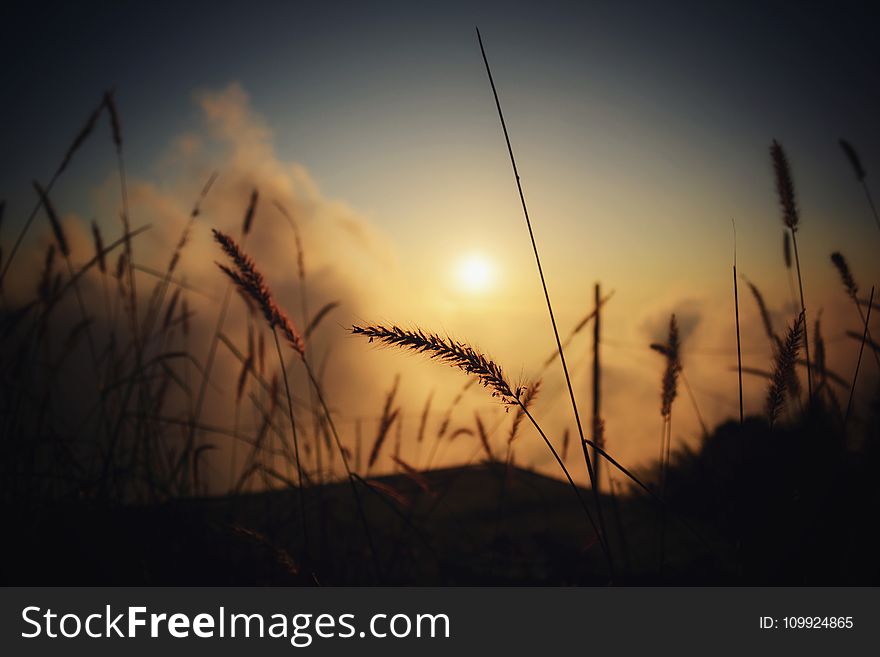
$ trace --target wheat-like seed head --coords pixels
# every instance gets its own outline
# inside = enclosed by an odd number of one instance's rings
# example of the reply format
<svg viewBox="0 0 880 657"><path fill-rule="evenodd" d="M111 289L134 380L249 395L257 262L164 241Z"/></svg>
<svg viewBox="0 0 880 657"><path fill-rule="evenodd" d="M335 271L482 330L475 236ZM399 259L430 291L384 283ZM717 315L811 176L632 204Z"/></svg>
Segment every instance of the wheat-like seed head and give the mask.
<svg viewBox="0 0 880 657"><path fill-rule="evenodd" d="M530 409L535 400L540 392L542 382L539 378L534 384L527 388L522 396L522 405L526 410ZM512 424L510 433L508 439L508 444L511 444L516 438L520 424L525 416L525 412L523 408L517 408Z"/></svg>
<svg viewBox="0 0 880 657"><path fill-rule="evenodd" d="M833 264L838 271L842 282L849 296L856 301L857 298L858 288L847 262L843 255L839 252L833 252L831 255L831 260Z"/></svg>
<svg viewBox="0 0 880 657"><path fill-rule="evenodd" d="M661 415L666 418L670 415L673 402L677 394L677 388L678 376L682 368L680 357L680 340L677 322L674 314L671 314L667 344L663 346L663 352L666 358L666 368L662 379L661 400Z"/></svg>
<svg viewBox="0 0 880 657"><path fill-rule="evenodd" d="M116 148L117 152L121 152L122 143L121 124L118 111L115 102L113 89L104 93L103 105L107 108L110 118L112 131L113 141Z"/></svg>
<svg viewBox="0 0 880 657"><path fill-rule="evenodd" d="M266 320L272 328L277 327L293 349L304 358L305 348L303 340L293 323L277 304L261 273L251 258L245 254L231 237L215 229L213 233L215 239L233 263L233 268L217 263L221 270L234 282L238 289L255 301L262 311Z"/></svg>
<svg viewBox="0 0 880 657"><path fill-rule="evenodd" d="M124 274L125 269L127 265L127 260L125 252L121 252L118 256L114 272L114 277L119 280L121 280Z"/></svg>
<svg viewBox="0 0 880 657"><path fill-rule="evenodd" d="M76 152L88 138L93 131L104 105L103 100L102 103L95 108L86 121L79 132L76 136L67 150L61 163L55 173L56 178L66 169Z"/></svg>
<svg viewBox="0 0 880 657"><path fill-rule="evenodd" d="M201 212L201 206L211 188L219 175L219 172L215 170L211 174L202 189L191 211L190 218L195 218L199 216Z"/></svg>
<svg viewBox="0 0 880 657"><path fill-rule="evenodd" d="M242 231L244 235L249 234L252 224L256 209L257 203L259 196L258 191L256 188L252 190L248 206L244 218Z"/></svg>
<svg viewBox="0 0 880 657"><path fill-rule="evenodd" d="M70 253L68 243L59 218L55 209L49 198L47 193L37 181L33 181L33 185L41 203L43 206L49 219L53 232L58 243L59 249L63 256L67 257Z"/></svg>
<svg viewBox="0 0 880 657"><path fill-rule="evenodd" d="M790 328L782 344L781 348L777 349L774 361L774 368L768 390L766 402L766 412L770 425L772 426L783 408L786 390L790 390L791 382L795 377L795 367L803 338L804 315L801 313Z"/></svg>
<svg viewBox="0 0 880 657"><path fill-rule="evenodd" d="M487 457L490 462L495 460L490 444L489 436L485 426L478 412L475 411L475 422L477 430L477 434L480 440L483 449Z"/></svg>
<svg viewBox="0 0 880 657"><path fill-rule="evenodd" d="M96 254L99 269L102 274L106 274L107 268L102 236L100 229L95 220L93 220L91 224L92 231Z"/></svg>
<svg viewBox="0 0 880 657"><path fill-rule="evenodd" d="M856 177L859 182L863 182L866 176L866 172L863 166L859 156L854 147L847 141L841 138L839 143L846 157L850 163L854 171Z"/></svg>
<svg viewBox="0 0 880 657"><path fill-rule="evenodd" d="M38 296L43 302L48 304L50 300L52 292L52 279L54 271L54 264L56 252L56 244L50 243L47 249L44 261L44 268L37 288Z"/></svg>
<svg viewBox="0 0 880 657"><path fill-rule="evenodd" d="M297 223L292 216L282 204L276 200L273 204L280 213L284 216L291 228L294 234L297 257L297 268L300 281L305 279L304 251L300 231Z"/></svg>
<svg viewBox="0 0 880 657"><path fill-rule="evenodd" d="M750 281L747 278L746 281L758 306L760 315L765 332L773 345L778 344L779 340L773 327L771 317L762 294L758 288Z"/></svg>
<svg viewBox="0 0 880 657"><path fill-rule="evenodd" d="M786 226L792 230L797 230L799 222L799 215L796 202L795 190L790 168L787 157L780 143L774 140L770 148L776 182L776 187L783 214L783 220Z"/></svg>
<svg viewBox="0 0 880 657"><path fill-rule="evenodd" d="M520 405L523 392L523 387L513 388L507 380L501 367L486 356L467 344L419 329L408 330L395 326L370 325L370 326L352 326L350 330L352 334L365 336L370 340L420 353L458 368L474 377L496 397L507 405Z"/></svg>
<svg viewBox="0 0 880 657"><path fill-rule="evenodd" d="M432 492L428 479L413 466L401 458L396 456L392 456L392 459L403 469L406 476L412 481L424 492L430 495Z"/></svg>
<svg viewBox="0 0 880 657"><path fill-rule="evenodd" d="M424 439L425 431L427 424L428 417L430 413L434 392L432 390L427 398L421 415L419 427L417 435L417 442L422 443Z"/></svg>
<svg viewBox="0 0 880 657"><path fill-rule="evenodd" d="M386 397L381 418L377 432L368 460L368 468L372 468L378 459L379 455L389 433L390 429L398 419L400 414L400 409L393 408L395 399L399 385L399 375L396 376L393 384Z"/></svg>

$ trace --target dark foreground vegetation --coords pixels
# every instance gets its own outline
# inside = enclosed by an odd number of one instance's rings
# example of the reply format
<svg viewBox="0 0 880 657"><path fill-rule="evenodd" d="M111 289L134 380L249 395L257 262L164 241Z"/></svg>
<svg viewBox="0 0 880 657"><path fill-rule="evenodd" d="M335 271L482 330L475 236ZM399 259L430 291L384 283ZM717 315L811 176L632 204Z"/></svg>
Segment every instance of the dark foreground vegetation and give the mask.
<svg viewBox="0 0 880 657"><path fill-rule="evenodd" d="M382 477L364 488L364 505L377 558L370 553L348 486L343 482L308 489L306 497L310 546L305 547L299 527L297 492L288 490L209 498L179 499L156 505L112 507L74 501L4 512L9 528L1 576L4 584L295 585L603 585L611 583L601 551L570 488L560 481L497 462L430 472L417 480L405 475ZM876 551L880 537L876 517L880 496L876 482L880 453L876 446L853 452L823 414L818 413L787 429L771 431L761 419L722 425L698 449L672 455L667 478L668 516L662 565L658 545L661 518L656 500L635 491L603 498L616 567L615 584L828 585L878 585L880 572Z"/></svg>

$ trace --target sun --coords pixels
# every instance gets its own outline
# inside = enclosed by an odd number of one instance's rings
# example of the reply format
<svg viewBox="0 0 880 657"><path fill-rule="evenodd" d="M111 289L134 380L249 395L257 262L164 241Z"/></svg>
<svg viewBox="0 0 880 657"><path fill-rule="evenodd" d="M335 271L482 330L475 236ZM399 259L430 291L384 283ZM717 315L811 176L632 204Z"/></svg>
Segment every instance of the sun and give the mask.
<svg viewBox="0 0 880 657"><path fill-rule="evenodd" d="M460 289L471 294L481 293L490 289L493 283L494 275L493 267L488 259L479 253L472 253L461 258L458 262L456 268L456 281Z"/></svg>

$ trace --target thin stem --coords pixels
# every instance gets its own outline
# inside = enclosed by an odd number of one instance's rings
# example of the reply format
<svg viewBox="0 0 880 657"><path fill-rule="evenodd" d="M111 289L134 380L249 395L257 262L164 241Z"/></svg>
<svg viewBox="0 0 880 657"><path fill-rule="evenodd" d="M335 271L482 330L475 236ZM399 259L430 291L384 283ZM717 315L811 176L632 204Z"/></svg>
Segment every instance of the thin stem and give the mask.
<svg viewBox="0 0 880 657"><path fill-rule="evenodd" d="M857 298L853 298L859 316L862 323L867 326L867 319L864 312L862 310ZM880 355L876 350L872 349L873 354L878 366L878 369L880 369ZM870 330L868 327L867 334L867 343L869 344L873 343L873 339L870 332ZM869 304L869 313L871 307Z"/></svg>
<svg viewBox="0 0 880 657"><path fill-rule="evenodd" d="M734 263L733 268L735 303L736 333L738 368L738 381L739 403L739 412L740 424L743 424L744 420L742 362L740 326L738 296L738 285L736 265Z"/></svg>
<svg viewBox="0 0 880 657"><path fill-rule="evenodd" d="M585 501L581 495L580 490L573 480L567 468L561 458L544 432L523 402L517 398L517 403L525 415L530 421L541 437L551 452L554 458L563 471L570 485L573 489L597 537L602 548L608 564L609 572L613 579L613 564L607 543L603 541L598 527Z"/></svg>
<svg viewBox="0 0 880 657"><path fill-rule="evenodd" d="M807 330L807 323L804 296L801 273L798 248L795 229L791 228L792 241L794 250L801 306L801 311L804 318L804 327L803 325L805 357L807 370L808 396L808 402L811 407L813 397L812 388L812 378L811 363L809 349L809 342Z"/></svg>
<svg viewBox="0 0 880 657"><path fill-rule="evenodd" d="M876 223L880 230L880 216L878 216L878 212L875 205L871 194L864 177L861 182L864 190L871 210Z"/></svg>
<svg viewBox="0 0 880 657"><path fill-rule="evenodd" d="M136 282L134 272L133 256L129 240L126 243L126 255L129 283L129 289L131 302L132 324L135 343L138 344L139 334ZM122 213L123 227L126 235L129 233L130 220L127 183L126 173L124 163L123 155L120 146L117 150L117 166L120 185L120 191L123 208Z"/></svg>
<svg viewBox="0 0 880 657"><path fill-rule="evenodd" d="M383 576L383 570L380 563L364 508L362 500L355 484L355 476L351 469L344 449L341 442L336 426L324 397L320 386L307 359L301 353L301 359L323 410L345 469L364 529L375 567L380 578Z"/></svg>
<svg viewBox="0 0 880 657"><path fill-rule="evenodd" d="M661 473L661 488L660 495L665 500L668 474L670 452L671 436L671 412L666 418L664 422L664 442ZM660 574L662 578L665 563L666 523L666 508L664 505L661 510L660 545Z"/></svg>
<svg viewBox="0 0 880 657"><path fill-rule="evenodd" d="M232 284L227 282L223 298L206 360L197 398L192 418L193 422L186 443L181 451L180 462L183 463L196 438L196 426L200 420L215 359L232 294L233 288ZM242 230L239 241L244 245L247 236Z"/></svg>
<svg viewBox="0 0 880 657"><path fill-rule="evenodd" d="M499 98L479 30L477 29L478 40L504 135L516 183L523 212L535 258L551 323L559 354L578 431L589 478L595 501L600 530L599 535L600 542L605 543L606 535L599 491L592 464L587 447L573 389L558 330L530 219L521 182Z"/></svg>
<svg viewBox="0 0 880 657"><path fill-rule="evenodd" d="M844 421L844 426L846 426L849 418L855 390L861 361L868 333L868 325L870 318L874 293L874 287L872 286L868 309L865 321L864 329L858 357L846 410Z"/></svg>
<svg viewBox="0 0 880 657"><path fill-rule="evenodd" d="M588 444L592 447L596 447L597 453L628 478L647 494L664 509L668 509L671 513L672 517L676 519L702 543L707 550L717 557L714 550L708 542L706 538L681 516L661 497L640 480L630 471L621 464L606 451L600 447L596 446L594 442L587 440Z"/></svg>
<svg viewBox="0 0 880 657"><path fill-rule="evenodd" d="M690 399L702 431L704 436L708 436L709 432L708 428L701 413L694 393L685 375L683 369L680 373L684 387Z"/></svg>
<svg viewBox="0 0 880 657"><path fill-rule="evenodd" d="M18 235L9 253L3 266L2 272L0 272L0 287L2 287L7 273L12 263L23 240L30 228L41 206L41 201L38 200L28 217ZM47 196L51 191L53 186L57 179L57 175L50 180L45 189Z"/></svg>
<svg viewBox="0 0 880 657"><path fill-rule="evenodd" d="M593 330L592 387L592 426L594 438L596 436L601 420L601 375L600 352L601 330L601 309L600 286L597 282L594 287L595 311ZM601 479L600 464L594 449L592 456L596 478L596 486L599 487Z"/></svg>
<svg viewBox="0 0 880 657"><path fill-rule="evenodd" d="M82 316L85 327L87 342L95 374L95 381L99 384L100 413L107 435L109 438L111 429L104 396L100 392L100 366L93 334L91 328L91 320L89 319L79 284L79 280L74 278L74 269L69 255L64 255L69 275L73 281L72 285L74 290L76 300Z"/></svg>
<svg viewBox="0 0 880 657"><path fill-rule="evenodd" d="M302 468L299 449L299 444L296 425L293 410L292 399L286 367L281 350L276 328L273 323L272 331L281 370L286 393L289 417L291 425L294 448L294 453L297 467L298 485L298 494L300 506L302 533L303 532L304 553L308 556L308 548L309 544L305 511L305 505Z"/></svg>

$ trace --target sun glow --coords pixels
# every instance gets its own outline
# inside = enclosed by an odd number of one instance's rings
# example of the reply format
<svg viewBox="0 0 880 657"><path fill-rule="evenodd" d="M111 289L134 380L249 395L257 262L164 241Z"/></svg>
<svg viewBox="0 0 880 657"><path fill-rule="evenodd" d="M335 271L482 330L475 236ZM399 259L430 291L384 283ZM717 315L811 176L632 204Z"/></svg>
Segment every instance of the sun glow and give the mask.
<svg viewBox="0 0 880 657"><path fill-rule="evenodd" d="M461 290L474 294L485 292L492 286L494 275L493 268L490 262L482 255L474 253L464 256L458 263L456 269L456 280Z"/></svg>

